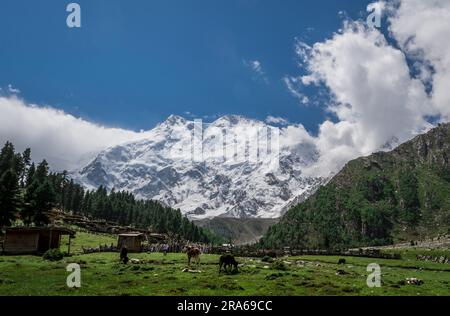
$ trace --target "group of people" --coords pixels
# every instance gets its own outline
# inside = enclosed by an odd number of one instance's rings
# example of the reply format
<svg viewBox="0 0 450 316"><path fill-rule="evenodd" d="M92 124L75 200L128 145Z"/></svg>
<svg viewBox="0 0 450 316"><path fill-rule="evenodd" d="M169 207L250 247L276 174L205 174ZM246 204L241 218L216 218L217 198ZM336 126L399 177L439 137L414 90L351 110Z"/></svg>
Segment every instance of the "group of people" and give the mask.
<svg viewBox="0 0 450 316"><path fill-rule="evenodd" d="M178 252L180 251L178 245L174 244L170 245L165 243L163 244L151 244L143 245L142 247L142 251L145 252L153 253L157 252L162 253L174 252Z"/></svg>
<svg viewBox="0 0 450 316"><path fill-rule="evenodd" d="M212 253L213 247L212 245L198 244L193 244L195 245L190 245L190 247L196 248L200 250L200 252L204 254L208 254ZM183 252L183 249L182 250Z"/></svg>
<svg viewBox="0 0 450 316"><path fill-rule="evenodd" d="M117 249L115 245L113 244L109 245L109 246L105 244L106 245L100 245L100 246L96 248L91 248L93 247L86 248L83 246L82 245L82 250L84 254L94 253L99 252L115 252Z"/></svg>
<svg viewBox="0 0 450 316"><path fill-rule="evenodd" d="M155 253L165 253L163 254L172 253L179 253L184 252L185 245L180 243L173 243L169 244L167 243L164 243L160 244L149 244L145 245L145 243L142 247L142 251L144 252ZM206 254L211 253L212 249L212 245L195 245L195 248L198 248L201 252Z"/></svg>

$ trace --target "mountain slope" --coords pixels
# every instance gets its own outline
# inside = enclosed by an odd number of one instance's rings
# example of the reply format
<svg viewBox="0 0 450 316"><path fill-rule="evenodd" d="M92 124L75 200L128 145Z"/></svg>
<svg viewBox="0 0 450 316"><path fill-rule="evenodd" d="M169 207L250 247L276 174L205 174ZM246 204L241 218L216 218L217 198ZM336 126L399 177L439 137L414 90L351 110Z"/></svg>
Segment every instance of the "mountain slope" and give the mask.
<svg viewBox="0 0 450 316"><path fill-rule="evenodd" d="M190 147L197 127L193 122L178 116L172 116L147 133L149 137L145 139L109 148L100 153L88 166L72 174L73 179L88 188L95 188L101 185L109 189L126 190L135 194L138 198L158 200L171 207L179 209L191 218L199 219L215 217L254 218L275 218L281 216L292 203L303 200L317 189L325 180L321 178L307 177L302 174L302 169L315 161L318 154L313 144L294 140L288 129L280 129L280 151L269 151L263 159L257 161L247 160L223 160L217 148L237 154L248 154L248 144L242 136L249 132L255 134L258 143L264 135L254 131L274 129L260 121L253 120L238 116L225 116L210 124L204 124L201 128L202 160L197 162L192 158ZM279 162L279 168L275 170L272 166L275 159ZM272 134L268 133L267 139L272 139ZM232 141L224 142L231 136Z"/></svg>
<svg viewBox="0 0 450 316"><path fill-rule="evenodd" d="M265 247L291 246L301 248L328 248L351 247L365 245L382 245L397 241L412 240L449 232L450 228L450 170L449 166L450 148L450 124L442 124L427 133L401 145L391 152L382 152L351 161L326 185L304 202L288 211L278 224L270 228L267 234L260 240Z"/></svg>
<svg viewBox="0 0 450 316"><path fill-rule="evenodd" d="M271 226L278 222L278 219L263 219L258 218L244 219L231 218L215 217L217 218L194 221L197 226L206 228L217 235L223 237L226 242L232 241L232 243L237 245L254 244L264 235Z"/></svg>

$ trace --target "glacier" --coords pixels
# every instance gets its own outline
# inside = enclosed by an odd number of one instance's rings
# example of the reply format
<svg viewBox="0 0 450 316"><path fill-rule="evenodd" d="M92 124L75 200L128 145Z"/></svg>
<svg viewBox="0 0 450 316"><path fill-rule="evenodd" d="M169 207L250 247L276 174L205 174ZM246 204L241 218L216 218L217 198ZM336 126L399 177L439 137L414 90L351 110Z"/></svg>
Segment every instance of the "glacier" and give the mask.
<svg viewBox="0 0 450 316"><path fill-rule="evenodd" d="M191 219L201 219L219 217L248 218L279 218L289 208L305 199L312 194L328 180L321 177L305 176L303 170L317 161L319 155L313 142L306 137L301 137L303 127L295 126L274 127L263 122L236 115L223 116L211 123L201 123L201 136L202 159L193 159L195 132L199 123L179 116L173 115L153 129L147 132L145 139L123 143L103 150L86 166L69 174L74 180L89 189L95 189L102 185L108 189L125 190L134 193L137 198L157 200L166 205L179 210ZM252 139L237 142L235 138L229 139L229 135L238 136L251 132L258 142L262 136L268 137L270 143L273 136L255 133L264 129L278 131L277 151L265 152L264 158L257 160L246 159L242 160L224 159L223 154L232 150L234 155L240 153L247 158ZM275 160L276 168L272 167Z"/></svg>

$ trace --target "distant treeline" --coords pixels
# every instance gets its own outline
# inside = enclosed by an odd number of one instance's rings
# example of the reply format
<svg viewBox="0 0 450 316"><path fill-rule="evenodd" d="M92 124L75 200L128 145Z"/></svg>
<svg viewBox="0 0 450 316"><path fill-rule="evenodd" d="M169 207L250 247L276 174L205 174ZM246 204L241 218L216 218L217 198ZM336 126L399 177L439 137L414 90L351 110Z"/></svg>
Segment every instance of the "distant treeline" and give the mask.
<svg viewBox="0 0 450 316"><path fill-rule="evenodd" d="M80 185L75 183L68 177L67 172L57 173L49 172L49 164L44 160L36 166L31 159L31 150L27 149L22 153L16 153L12 143L7 142L0 152L0 227L10 226L18 219L22 220L25 225L44 225L49 223L48 213L55 208L92 218L116 222L121 225L132 225L139 228L150 229L155 232L166 233L188 240L196 242L220 242L220 238L203 228L197 226L182 215L180 211L162 205L158 202L147 200L138 200L130 192L112 190L109 194L104 186L92 191L86 190Z"/></svg>

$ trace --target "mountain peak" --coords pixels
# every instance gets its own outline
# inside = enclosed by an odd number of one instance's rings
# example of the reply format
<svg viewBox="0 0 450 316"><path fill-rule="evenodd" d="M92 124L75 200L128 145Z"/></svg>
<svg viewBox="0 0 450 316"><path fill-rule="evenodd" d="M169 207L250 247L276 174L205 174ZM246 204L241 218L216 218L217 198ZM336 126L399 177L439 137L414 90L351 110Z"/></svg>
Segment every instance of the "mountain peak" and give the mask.
<svg viewBox="0 0 450 316"><path fill-rule="evenodd" d="M246 123L253 122L257 122L256 120L250 119L241 115L226 115L219 118L215 121L212 123L215 125L225 124L228 125L236 125L240 123L241 122L248 122Z"/></svg>
<svg viewBox="0 0 450 316"><path fill-rule="evenodd" d="M247 218L251 217L272 218L280 216L286 206L299 196L307 195L315 191L323 181L321 179L304 176L301 171L302 165L294 166L289 162L303 161L305 156L310 156L309 151L298 150L279 153L280 166L276 174L268 170L266 163L254 163L236 155L236 161L230 159L229 163L225 160L226 150L220 152L225 140L215 136L226 130L230 136L244 134L246 129L259 128L263 122L237 115L227 115L218 119L213 123L203 125L202 155L203 161L192 161L193 156L192 121L176 115L172 115L150 132L144 141L137 141L107 149L86 167L74 174L74 179L88 188L95 188L99 186L132 192L140 199L153 199L180 210L186 215L192 218L204 218L221 216ZM245 154L247 143L235 138L233 149L229 147L228 155L234 151Z"/></svg>
<svg viewBox="0 0 450 316"><path fill-rule="evenodd" d="M172 114L161 124L166 125L171 125L184 124L188 121L185 118L178 115L174 115Z"/></svg>

